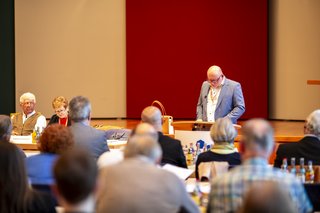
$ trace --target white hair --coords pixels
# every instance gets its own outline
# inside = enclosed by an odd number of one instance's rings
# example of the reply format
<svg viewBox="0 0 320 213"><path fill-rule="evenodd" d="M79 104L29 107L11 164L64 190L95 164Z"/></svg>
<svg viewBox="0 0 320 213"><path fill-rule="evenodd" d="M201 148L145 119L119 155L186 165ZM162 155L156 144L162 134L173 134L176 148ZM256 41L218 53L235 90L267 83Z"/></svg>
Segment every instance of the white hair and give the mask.
<svg viewBox="0 0 320 213"><path fill-rule="evenodd" d="M20 103L24 103L26 101L24 100L29 100L34 102L35 103L36 103L36 99L34 94L29 92L25 93L20 96Z"/></svg>
<svg viewBox="0 0 320 213"><path fill-rule="evenodd" d="M225 142L233 143L236 136L237 136L237 132L231 121L228 117L223 117L225 118L218 118L213 124L210 129L210 135L213 141L218 144L218 143Z"/></svg>
<svg viewBox="0 0 320 213"><path fill-rule="evenodd" d="M306 128L309 133L313 134L319 138L320 138L320 109L314 111L307 117L306 122Z"/></svg>
<svg viewBox="0 0 320 213"><path fill-rule="evenodd" d="M148 135L135 135L131 137L130 137L124 151L124 157L127 158L137 157L141 156L145 157L150 160L150 161L155 163L160 159L162 155L162 151L160 146L158 142L152 137Z"/></svg>

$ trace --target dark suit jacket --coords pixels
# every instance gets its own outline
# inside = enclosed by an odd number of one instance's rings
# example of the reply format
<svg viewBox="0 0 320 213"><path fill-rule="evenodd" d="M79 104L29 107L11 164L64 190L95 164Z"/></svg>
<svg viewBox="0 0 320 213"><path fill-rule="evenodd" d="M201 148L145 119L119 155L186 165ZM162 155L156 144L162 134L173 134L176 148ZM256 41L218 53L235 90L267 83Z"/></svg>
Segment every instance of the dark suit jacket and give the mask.
<svg viewBox="0 0 320 213"><path fill-rule="evenodd" d="M279 146L276 154L276 158L274 163L274 167L276 167L280 168L282 163L283 158L287 158L289 164L291 156L296 158L296 164L299 164L299 159L303 157L306 165L309 160L312 160L313 164L316 165L320 165L320 141L318 138L311 136L305 136L305 137L300 140L300 141L295 143L281 144Z"/></svg>
<svg viewBox="0 0 320 213"><path fill-rule="evenodd" d="M106 131L96 129L90 126L84 124L80 122L76 122L78 123L74 123L69 127L72 132L74 136L75 145L83 147L89 150L94 159L97 160L99 156L103 153L110 150L109 149L107 142L108 134Z"/></svg>
<svg viewBox="0 0 320 213"><path fill-rule="evenodd" d="M166 164L166 163L185 168L187 168L186 160L182 149L181 142L168 136L163 135L163 133L162 132L158 132L159 139L158 140L160 145L162 149L163 154L161 162L162 165Z"/></svg>

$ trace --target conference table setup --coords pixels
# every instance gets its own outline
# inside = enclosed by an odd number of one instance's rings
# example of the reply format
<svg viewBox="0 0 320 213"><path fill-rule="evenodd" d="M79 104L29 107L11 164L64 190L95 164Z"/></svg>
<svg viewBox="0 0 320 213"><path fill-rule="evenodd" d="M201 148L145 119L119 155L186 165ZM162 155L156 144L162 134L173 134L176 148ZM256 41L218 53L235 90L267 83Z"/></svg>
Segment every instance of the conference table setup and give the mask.
<svg viewBox="0 0 320 213"><path fill-rule="evenodd" d="M209 1L155 1L141 0L139 4L134 1L23 1L0 1L3 38L1 51L1 76L0 135L2 149L1 168L3 192L10 192L0 206L0 213L13 208L29 211L29 204L42 205L35 190L48 192L60 212L80 211L87 212L131 212L169 212L175 209L187 212L212 212L294 212L284 208L293 206L297 212L320 212L320 87L319 38L320 0L300 1L285 0ZM85 189L90 180L93 187Z"/></svg>
<svg viewBox="0 0 320 213"><path fill-rule="evenodd" d="M210 137L210 130L211 122L205 122L186 120L179 120L171 123L174 130L173 134L165 134L176 139L180 140L183 147L188 146L192 143L195 149L198 141L202 141L206 145L212 145L213 143ZM195 160L194 158L191 163L188 161L188 169L184 169L166 164L163 168L174 173L183 180L185 181L187 191L191 194L202 210L207 203L208 195L210 191L210 186L209 182L200 182L195 179ZM303 128L304 122L296 121L270 121L275 133L274 137L275 143L275 147L272 155L270 156L269 161L270 166L272 166L274 161L277 148L279 144L296 142L303 137ZM121 119L113 120L93 119L91 122L91 126L101 130L117 129L132 130L141 121L134 119ZM315 210L320 210L320 171L318 167L315 167L315 182L311 184L304 184L306 190L313 204ZM28 136L12 136L10 141L18 146L25 152L27 156L33 155L39 153L37 143L32 140L32 135ZM127 139L121 139L121 136L120 139L114 138L106 140L111 151L122 149L124 149L127 143ZM242 120L238 124L234 125L238 133L234 143L240 153L241 153L240 144L242 135L241 134ZM189 159L187 155L185 159Z"/></svg>

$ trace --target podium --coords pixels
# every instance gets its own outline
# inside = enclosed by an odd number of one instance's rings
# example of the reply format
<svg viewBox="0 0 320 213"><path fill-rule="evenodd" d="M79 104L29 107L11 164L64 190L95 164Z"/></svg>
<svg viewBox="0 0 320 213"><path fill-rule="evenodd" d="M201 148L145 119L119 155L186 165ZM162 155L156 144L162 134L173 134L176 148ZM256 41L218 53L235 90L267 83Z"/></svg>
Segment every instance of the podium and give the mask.
<svg viewBox="0 0 320 213"><path fill-rule="evenodd" d="M194 143L192 144L195 145L197 141L201 140L208 144L212 145L214 143L213 142L210 135L210 129L212 125L214 122L193 121L178 121L171 123L174 128L174 137L179 140L180 140L183 146L188 145L188 147L190 143ZM242 127L241 126L234 123L234 127L238 130Z"/></svg>
<svg viewBox="0 0 320 213"><path fill-rule="evenodd" d="M195 121L179 121L177 122L173 122L172 125L173 126L175 130L181 130L198 131L209 131L212 125L214 122ZM236 124L234 124L234 126L237 130L241 129L241 126Z"/></svg>

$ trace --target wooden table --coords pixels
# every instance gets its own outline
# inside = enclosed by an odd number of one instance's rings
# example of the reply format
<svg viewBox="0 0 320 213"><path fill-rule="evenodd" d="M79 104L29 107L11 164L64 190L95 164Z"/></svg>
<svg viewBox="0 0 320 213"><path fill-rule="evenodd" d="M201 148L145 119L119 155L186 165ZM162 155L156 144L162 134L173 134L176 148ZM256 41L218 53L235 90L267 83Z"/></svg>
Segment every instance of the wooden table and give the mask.
<svg viewBox="0 0 320 213"><path fill-rule="evenodd" d="M32 143L32 139L31 135L29 136L13 136L15 135L11 136L10 141L11 142L18 146L19 147L24 150L38 150L38 144L36 143Z"/></svg>

